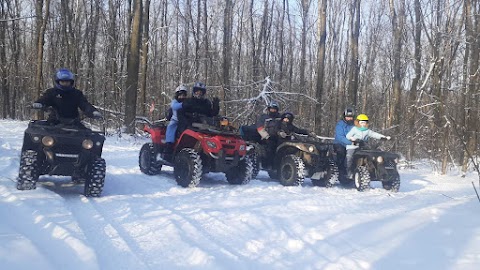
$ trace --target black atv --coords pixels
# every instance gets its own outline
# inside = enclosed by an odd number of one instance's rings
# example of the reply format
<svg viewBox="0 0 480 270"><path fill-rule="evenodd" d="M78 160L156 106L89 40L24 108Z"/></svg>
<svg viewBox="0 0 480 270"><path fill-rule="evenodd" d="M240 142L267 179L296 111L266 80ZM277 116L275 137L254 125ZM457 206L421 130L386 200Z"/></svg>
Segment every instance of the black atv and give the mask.
<svg viewBox="0 0 480 270"><path fill-rule="evenodd" d="M22 190L28 190L35 189L38 178L42 175L54 175L71 176L74 183L84 183L84 195L89 196L96 197L100 196L103 188L106 170L106 165L105 160L101 157L103 145L105 138L102 133L93 131L83 126L78 119L58 119L54 122L45 120L32 120L29 124L25 132L24 142L21 153L19 173L17 184L17 189Z"/></svg>
<svg viewBox="0 0 480 270"><path fill-rule="evenodd" d="M381 181L384 189L394 192L398 192L400 185L400 177L397 170L397 166L399 155L395 153L384 151L378 148L378 142L376 145L372 143L368 144L363 141L356 141L356 144L360 146L355 152L353 156L354 184L358 191L363 191L369 189L371 181Z"/></svg>
<svg viewBox="0 0 480 270"><path fill-rule="evenodd" d="M311 179L313 185L327 187L331 187L337 182L339 174L338 168L333 157L333 143L321 137L312 137L294 133L287 136L287 139L282 140L277 148L273 157L267 154L266 146L260 143L252 141L248 144L249 154L254 166L254 172L258 172L261 168L267 171L271 179L278 179L283 186L290 186L301 185L306 177Z"/></svg>

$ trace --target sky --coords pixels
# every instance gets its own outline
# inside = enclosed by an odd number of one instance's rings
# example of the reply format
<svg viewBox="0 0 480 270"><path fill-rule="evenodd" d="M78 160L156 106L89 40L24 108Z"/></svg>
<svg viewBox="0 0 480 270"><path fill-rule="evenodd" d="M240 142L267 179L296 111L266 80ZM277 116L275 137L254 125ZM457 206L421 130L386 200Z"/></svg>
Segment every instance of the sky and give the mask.
<svg viewBox="0 0 480 270"><path fill-rule="evenodd" d="M400 168L401 186L399 193L391 193L382 189L380 183L373 183L371 191L359 192L355 188L336 185L332 188L313 187L308 178L302 187L285 187L273 180L263 171L247 185L237 186L229 185L222 173L211 173L204 176L197 188L183 188L177 185L173 177L172 168L164 167L160 175L148 176L141 173L138 167L138 152L148 138L108 137L102 154L108 164L104 190L100 198L87 198L82 195L83 185L72 185L69 177L41 176L36 190L20 191L15 188L22 138L27 122L0 119L0 239L0 269L266 269L452 269L473 270L480 266L480 205L471 183L478 185L478 175L470 171L464 179L454 166L445 176L435 172L432 162L420 161L414 163L414 168Z"/></svg>

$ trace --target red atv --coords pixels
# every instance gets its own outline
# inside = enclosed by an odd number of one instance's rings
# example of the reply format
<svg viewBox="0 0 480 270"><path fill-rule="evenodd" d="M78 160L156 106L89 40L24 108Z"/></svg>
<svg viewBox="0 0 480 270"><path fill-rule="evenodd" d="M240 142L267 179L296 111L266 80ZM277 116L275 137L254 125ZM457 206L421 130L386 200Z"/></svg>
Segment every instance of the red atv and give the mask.
<svg viewBox="0 0 480 270"><path fill-rule="evenodd" d="M143 130L151 135L152 142L144 144L140 150L139 159L139 166L141 171L148 175L154 175L159 174L163 165L174 167L174 176L179 186L186 187L194 187L198 185L203 174L210 172L224 172L226 176L227 180L230 184L245 184L249 182L252 177L253 165L246 152L246 143L241 139L240 135L230 129L228 122L225 118L210 118L212 124L202 123L194 123L180 135L175 143L173 153L171 154L164 154L167 121L161 121L152 122L145 118L137 117L136 121L145 124Z"/></svg>

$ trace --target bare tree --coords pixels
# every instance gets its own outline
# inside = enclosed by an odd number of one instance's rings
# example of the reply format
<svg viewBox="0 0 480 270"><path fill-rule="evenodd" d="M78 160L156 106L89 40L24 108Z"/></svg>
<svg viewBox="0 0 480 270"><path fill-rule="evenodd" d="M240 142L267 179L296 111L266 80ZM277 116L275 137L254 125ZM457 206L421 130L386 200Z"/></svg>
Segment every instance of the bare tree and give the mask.
<svg viewBox="0 0 480 270"><path fill-rule="evenodd" d="M480 29L480 8L477 1L468 0L464 0L464 6L466 38L466 43L467 49L465 55L464 65L469 66L466 72L466 85L464 94L465 114L463 126L465 131L464 139L467 147L465 148L462 169L464 173L467 171L469 161L469 157L473 156L476 150L477 140L475 135L478 130L477 120L478 112L477 107L478 109L478 90L480 87L480 73L479 69L480 45L479 46L480 39L478 36ZM477 5L473 4L472 2L477 3Z"/></svg>
<svg viewBox="0 0 480 270"><path fill-rule="evenodd" d="M140 93L140 98L139 103L141 107L139 112L143 115L146 115L147 99L147 79L148 65L149 43L150 42L149 35L149 26L150 20L149 22L150 10L150 0L145 0L143 22L143 28L141 56L141 74L139 91Z"/></svg>
<svg viewBox="0 0 480 270"><path fill-rule="evenodd" d="M222 70L223 72L222 76L223 100L227 102L227 91L230 91L231 86L230 83L230 71L232 55L232 38L233 20L232 16L233 10L233 0L226 0L225 3L224 15L223 30L223 56L222 54L223 61L222 66L223 66ZM226 115L228 113L226 103L224 103L224 111Z"/></svg>
<svg viewBox="0 0 480 270"><path fill-rule="evenodd" d="M319 41L317 51L317 70L316 93L316 98L317 102L315 110L315 131L321 132L322 121L323 115L323 106L322 97L324 93L324 86L325 64L325 55L326 39L327 31L326 33L327 9L327 0L320 0L318 7L318 17L319 15L318 25Z"/></svg>
<svg viewBox="0 0 480 270"><path fill-rule="evenodd" d="M132 27L130 37L130 48L128 52L127 69L127 76L125 96L125 125L127 126L126 133L134 133L134 126L132 125L136 115L136 107L138 86L139 72L140 49L142 26L142 17L143 9L142 0L134 0Z"/></svg>
<svg viewBox="0 0 480 270"><path fill-rule="evenodd" d="M49 15L50 1L48 0L38 0L35 5L36 13L36 40L37 48L36 55L36 64L35 87L35 91L30 98L30 100L39 98L42 90L42 83L43 61L44 45L45 35L45 31L47 24ZM40 119L40 114L36 116ZM45 12L42 11L45 7Z"/></svg>
<svg viewBox="0 0 480 270"><path fill-rule="evenodd" d="M389 115L387 119L387 126L393 126L397 134L400 129L397 127L399 127L401 116L400 117L401 99L402 72L401 61L401 57L403 44L403 40L405 25L405 4L404 0L397 0L398 6L398 13L395 4L395 0L390 0L390 12L392 24L393 38L393 85L391 103L391 107L389 111Z"/></svg>
<svg viewBox="0 0 480 270"><path fill-rule="evenodd" d="M360 6L361 0L352 0L350 7L350 46L350 51L351 51L349 71L348 78L348 83L347 100L348 104L355 106L357 105L357 98L359 74L359 45L360 23Z"/></svg>
<svg viewBox="0 0 480 270"><path fill-rule="evenodd" d="M418 86L421 76L422 69L421 64L422 55L421 38L422 31L421 16L422 16L421 11L420 0L414 0L414 12L415 16L414 27L414 57L413 62L415 75L412 81L409 93L408 103L407 118L407 134L408 142L407 155L407 159L411 161L414 157L415 139L415 121L417 113L416 112L416 106L417 92Z"/></svg>

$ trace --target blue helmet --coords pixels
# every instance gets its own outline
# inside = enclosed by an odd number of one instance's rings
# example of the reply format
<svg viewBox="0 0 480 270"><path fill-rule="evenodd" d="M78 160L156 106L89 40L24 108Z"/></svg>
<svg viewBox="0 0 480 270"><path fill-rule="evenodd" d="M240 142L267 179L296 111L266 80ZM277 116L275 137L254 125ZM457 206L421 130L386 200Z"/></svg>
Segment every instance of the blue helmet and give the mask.
<svg viewBox="0 0 480 270"><path fill-rule="evenodd" d="M57 70L57 71L55 75L55 86L60 89L63 90L69 90L73 88L74 82L74 77L73 73L69 70L65 68L64 68ZM59 83L61 81L71 81L70 86L66 86L62 85Z"/></svg>
<svg viewBox="0 0 480 270"><path fill-rule="evenodd" d="M195 92L199 90L202 91L202 95L203 97L206 93L206 87L204 83L200 82L196 82L192 88L192 94L195 98Z"/></svg>

